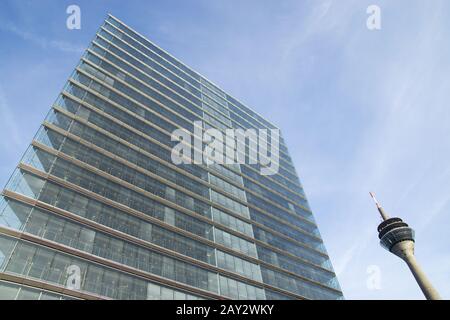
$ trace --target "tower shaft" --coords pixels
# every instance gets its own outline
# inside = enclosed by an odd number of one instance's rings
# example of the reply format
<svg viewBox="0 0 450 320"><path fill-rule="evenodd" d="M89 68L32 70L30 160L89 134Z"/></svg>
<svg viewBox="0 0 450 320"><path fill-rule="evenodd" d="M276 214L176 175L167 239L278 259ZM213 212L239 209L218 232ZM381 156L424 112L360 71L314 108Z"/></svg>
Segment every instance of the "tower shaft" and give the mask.
<svg viewBox="0 0 450 320"><path fill-rule="evenodd" d="M406 262L409 268L423 293L428 300L442 300L438 292L433 286L420 266L414 254L414 241L403 241L396 244L392 247L391 252L398 256Z"/></svg>

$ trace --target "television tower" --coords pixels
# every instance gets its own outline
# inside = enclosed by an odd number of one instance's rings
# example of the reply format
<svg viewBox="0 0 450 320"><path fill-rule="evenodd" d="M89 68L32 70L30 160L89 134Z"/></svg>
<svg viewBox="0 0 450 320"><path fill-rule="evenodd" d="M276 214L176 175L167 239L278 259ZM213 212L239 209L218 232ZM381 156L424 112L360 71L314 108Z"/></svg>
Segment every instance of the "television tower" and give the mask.
<svg viewBox="0 0 450 320"><path fill-rule="evenodd" d="M374 193L370 191L370 196L372 197L383 220L378 227L380 243L382 247L404 260L407 264L423 293L428 300L440 300L441 298L439 294L428 279L420 267L414 255L414 246L415 242L414 235L414 230L399 218L397 217L390 218L376 199Z"/></svg>

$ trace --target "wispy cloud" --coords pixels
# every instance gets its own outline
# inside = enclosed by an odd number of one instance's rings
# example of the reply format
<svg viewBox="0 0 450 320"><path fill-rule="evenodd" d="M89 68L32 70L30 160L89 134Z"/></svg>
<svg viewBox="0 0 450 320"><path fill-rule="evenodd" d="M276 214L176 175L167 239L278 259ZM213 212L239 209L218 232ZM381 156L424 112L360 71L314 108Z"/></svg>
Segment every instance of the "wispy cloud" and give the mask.
<svg viewBox="0 0 450 320"><path fill-rule="evenodd" d="M24 40L32 43L39 46L44 49L48 49L53 48L65 52L77 53L81 53L86 49L79 45L71 43L66 41L53 39L48 39L44 37L22 29L13 24L7 22L0 25L0 29L4 31L10 32Z"/></svg>
<svg viewBox="0 0 450 320"><path fill-rule="evenodd" d="M6 98L3 91L2 87L0 85L0 117L2 124L0 131L1 136L4 137L0 141L0 146L3 150L7 150L10 148L19 147L23 147L22 138L19 127L15 118L13 110L9 106Z"/></svg>
<svg viewBox="0 0 450 320"><path fill-rule="evenodd" d="M375 232L373 228L369 227L363 232L358 233L358 241L355 241L351 246L344 250L344 251L336 260L334 264L335 270L338 277L346 270L349 265L357 263L356 259L358 258L358 255L366 249L369 243L369 241L373 241L373 236Z"/></svg>
<svg viewBox="0 0 450 320"><path fill-rule="evenodd" d="M448 101L449 65L444 57L449 51L448 44L442 41L443 31L448 29L443 2L438 1L427 11L418 3L408 9L408 16L415 16L414 22L404 23L400 19L401 4L387 4L382 7L386 23L378 33L360 33L347 30L349 40L338 44L335 48L341 66L338 81L331 86L349 90L351 101L340 92L331 102L330 97L318 98L315 102L327 102L344 112L343 102L352 107L351 112L347 113L345 125L353 128L353 135L346 137L340 132L346 132L340 123L335 132L324 126L317 131L318 138L329 133L339 135L339 146L349 151L341 162L338 157L344 151L310 147L315 156L307 156L302 167L305 172L306 190L310 190L308 184L311 179L317 187L312 194L312 207L319 207L315 214L322 215L321 210L334 211L333 218L344 219L348 223L345 227L348 233L336 242L328 244L335 259L336 269L341 276L343 288L353 288L349 295L354 298L372 295L362 284L355 290L355 269L363 270L374 258L364 252L363 248L380 249L373 234L368 238L372 243L366 241L359 228L376 228L375 211L369 202L363 203L368 191L374 189L382 194L381 200L392 210L393 215L399 215L420 232L448 213L450 188L448 177L444 177L450 155L450 145L446 137L450 134ZM387 265L392 257L380 251L379 265ZM390 275L402 272L402 262L398 260ZM397 293L406 297L415 294L405 288ZM319 220L322 226L332 219L328 216ZM326 239L336 239L335 235L325 233ZM384 291L379 297L391 297L389 292ZM349 198L344 205L338 197ZM438 225L433 224L434 232L442 228ZM356 122L362 118L363 127ZM330 170L323 170L331 162ZM364 215L373 211L373 217ZM432 246L422 242L421 247ZM355 20L350 24L355 30ZM331 201L333 205L320 202ZM320 188L325 183L328 187Z"/></svg>

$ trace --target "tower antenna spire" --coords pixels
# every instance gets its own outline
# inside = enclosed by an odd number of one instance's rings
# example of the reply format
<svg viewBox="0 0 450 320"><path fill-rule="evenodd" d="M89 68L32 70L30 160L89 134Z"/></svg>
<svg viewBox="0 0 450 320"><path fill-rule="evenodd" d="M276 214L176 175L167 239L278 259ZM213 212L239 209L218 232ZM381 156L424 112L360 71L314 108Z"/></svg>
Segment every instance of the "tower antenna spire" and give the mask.
<svg viewBox="0 0 450 320"><path fill-rule="evenodd" d="M389 217L382 207L380 203L377 200L375 196L374 192L369 192L370 195L374 201L381 216L384 221L388 220L389 218Z"/></svg>

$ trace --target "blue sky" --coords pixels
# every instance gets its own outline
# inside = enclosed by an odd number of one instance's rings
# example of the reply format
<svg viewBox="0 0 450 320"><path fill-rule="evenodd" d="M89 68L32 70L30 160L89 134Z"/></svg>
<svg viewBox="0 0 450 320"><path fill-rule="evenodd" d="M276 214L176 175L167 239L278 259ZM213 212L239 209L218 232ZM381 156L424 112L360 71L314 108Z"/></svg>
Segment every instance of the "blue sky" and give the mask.
<svg viewBox="0 0 450 320"><path fill-rule="evenodd" d="M450 161L450 109L448 104L450 92L450 2L444 0L414 1L349 0L329 1L310 0L256 1L245 0L199 1L6 1L0 1L0 146L0 184L4 185L77 62L81 54L108 13L113 14L273 122L281 128L304 186L346 298L351 299L423 299L405 264L378 246L376 228L380 220L367 192L373 190L391 215L401 215L416 231L416 256L443 297L450 298ZM366 7L376 3L381 9L381 30L369 31L366 27ZM81 7L82 30L68 30L66 9L72 3ZM377 266L380 272L380 288L372 289L367 284L370 266Z"/></svg>

